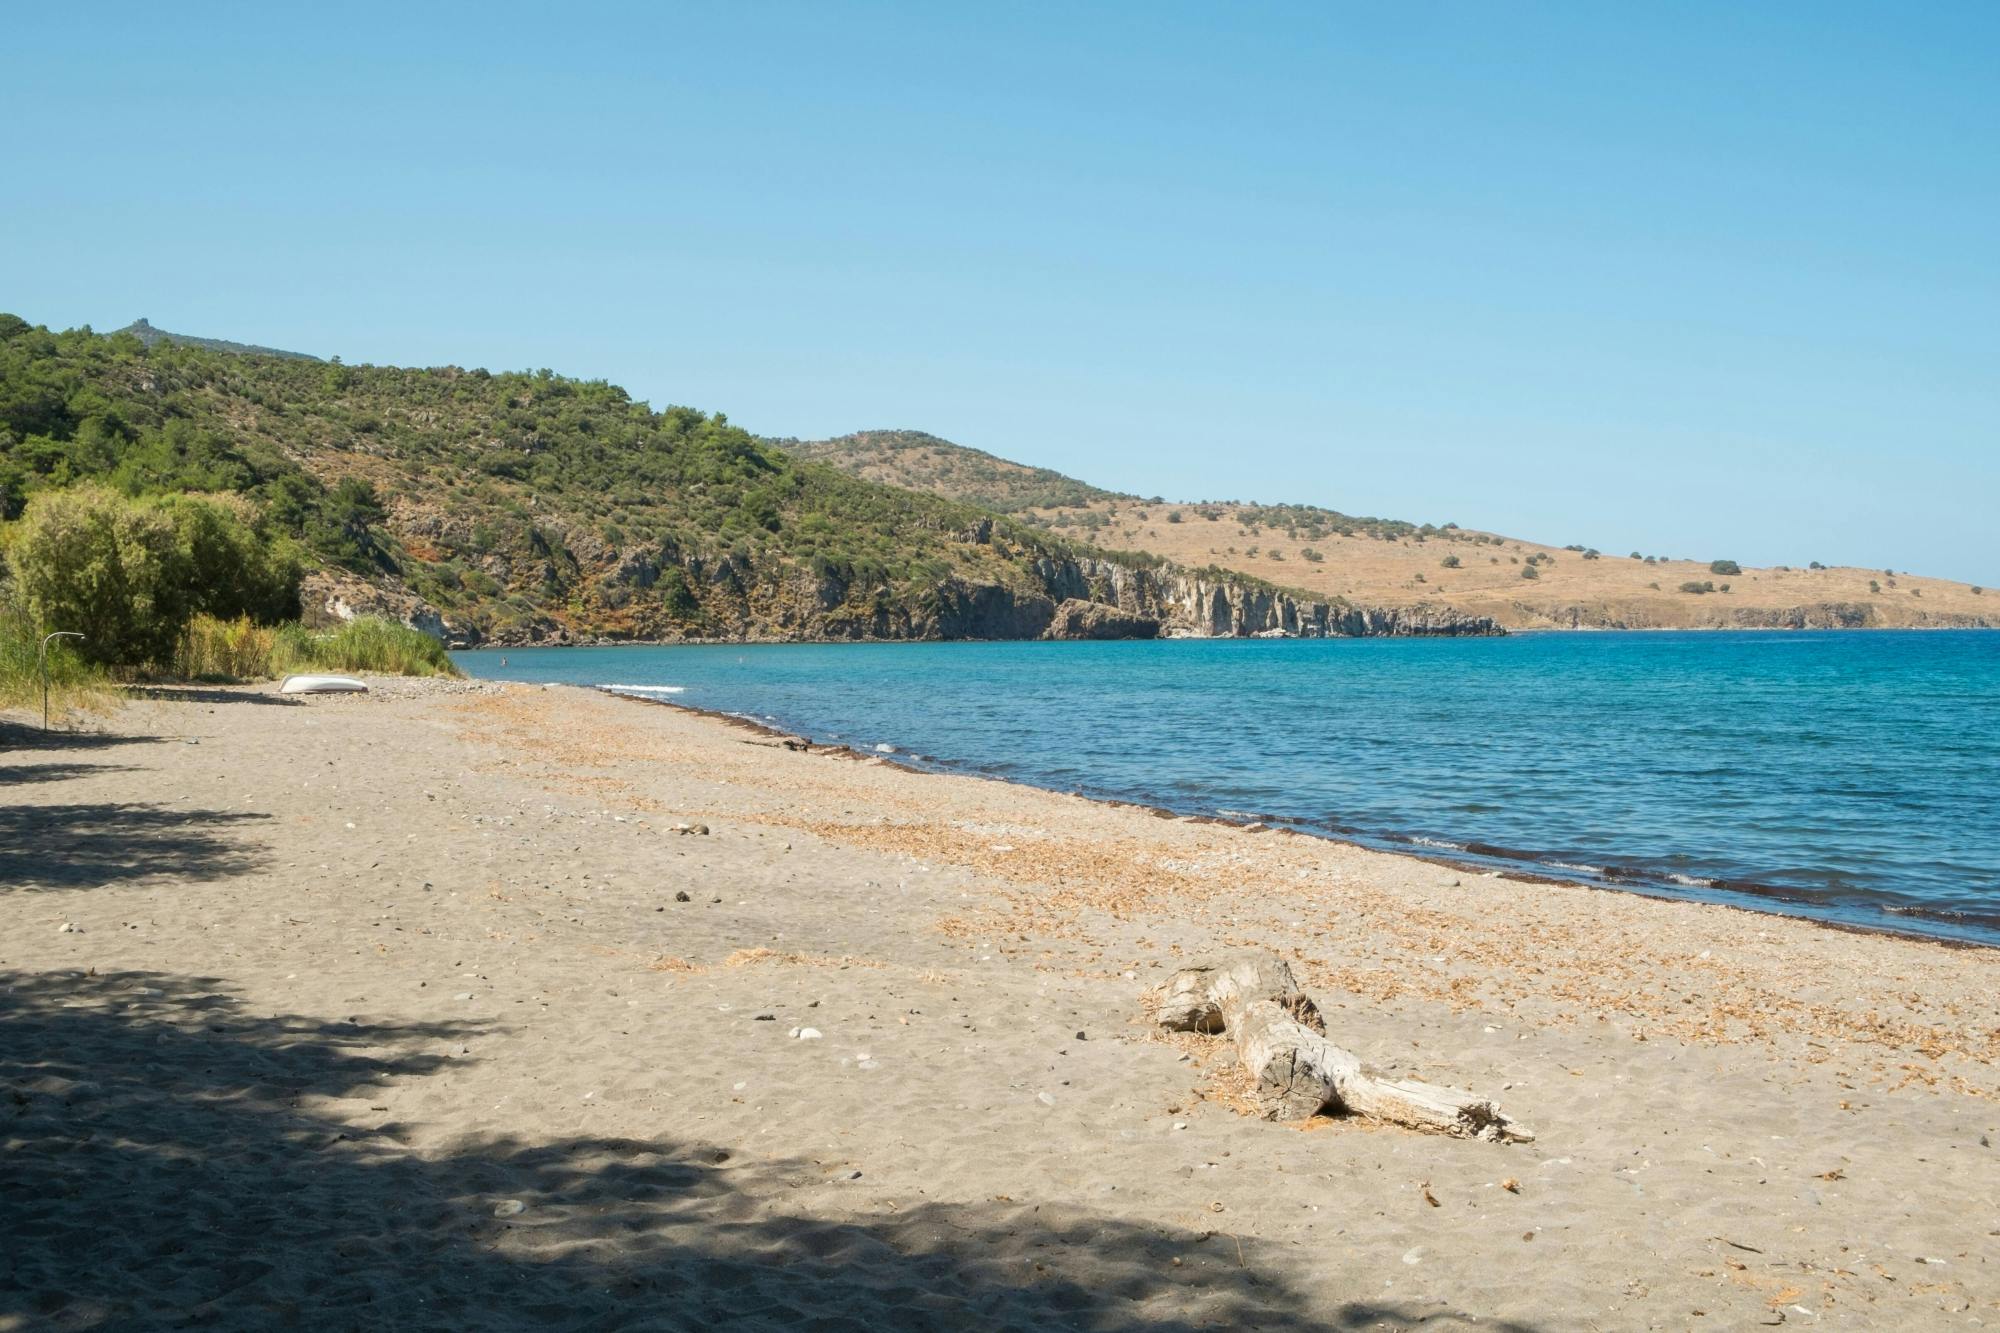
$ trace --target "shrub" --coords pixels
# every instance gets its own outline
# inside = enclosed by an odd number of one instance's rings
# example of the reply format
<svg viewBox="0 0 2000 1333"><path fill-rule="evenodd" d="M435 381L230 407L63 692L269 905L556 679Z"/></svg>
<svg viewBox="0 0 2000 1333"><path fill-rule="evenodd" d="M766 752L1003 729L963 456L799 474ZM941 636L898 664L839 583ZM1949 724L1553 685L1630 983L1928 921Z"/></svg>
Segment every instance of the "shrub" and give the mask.
<svg viewBox="0 0 2000 1333"><path fill-rule="evenodd" d="M1711 562L1710 567L1710 572L1717 575L1725 575L1736 576L1742 573L1740 565L1734 560L1719 559Z"/></svg>
<svg viewBox="0 0 2000 1333"><path fill-rule="evenodd" d="M84 633L76 651L99 666L162 663L168 660L191 613L186 582L181 576L178 540L173 521L156 506L141 505L96 485L40 494L28 505L7 555L22 605L36 627Z"/></svg>
<svg viewBox="0 0 2000 1333"><path fill-rule="evenodd" d="M1529 564L1521 567L1520 572L1520 578L1527 580L1534 580L1540 577L1539 569L1533 564Z"/></svg>
<svg viewBox="0 0 2000 1333"><path fill-rule="evenodd" d="M79 651L94 664L118 666L152 666L170 663L189 620L198 613L272 620L297 613L298 562L287 544L274 546L254 532L235 503L180 495L153 501L132 500L94 484L38 494L25 511L7 554L22 606L38 626L84 633Z"/></svg>
<svg viewBox="0 0 2000 1333"><path fill-rule="evenodd" d="M462 674L446 653L441 642L427 634L381 617L362 617L347 622L331 633L313 633L296 624L281 625L275 634L268 674L273 676L311 670L326 670L413 676L458 676Z"/></svg>
<svg viewBox="0 0 2000 1333"><path fill-rule="evenodd" d="M1871 593L1879 594L1882 591L1880 582L1878 580L1870 579L1869 586Z"/></svg>
<svg viewBox="0 0 2000 1333"><path fill-rule="evenodd" d="M1688 581L1680 584L1678 589L1680 592L1699 595L1715 591L1715 585L1709 581Z"/></svg>
<svg viewBox="0 0 2000 1333"><path fill-rule="evenodd" d="M1808 569L1815 571L1824 570L1828 567L1821 562L1815 560L1809 563Z"/></svg>
<svg viewBox="0 0 2000 1333"><path fill-rule="evenodd" d="M279 631L272 627L256 625L246 616L227 621L210 615L196 615L183 632L172 662L173 675L187 680L240 680L264 678L272 674L272 662Z"/></svg>
<svg viewBox="0 0 2000 1333"><path fill-rule="evenodd" d="M1440 567L1448 569L1458 569L1461 565L1460 557L1454 554L1445 556L1440 562Z"/></svg>
<svg viewBox="0 0 2000 1333"><path fill-rule="evenodd" d="M1325 558L1322 553L1311 547L1301 548L1300 557L1309 563L1322 563Z"/></svg>
<svg viewBox="0 0 2000 1333"><path fill-rule="evenodd" d="M1972 585L1970 589L1972 595L1983 595L1983 587L1979 585Z"/></svg>

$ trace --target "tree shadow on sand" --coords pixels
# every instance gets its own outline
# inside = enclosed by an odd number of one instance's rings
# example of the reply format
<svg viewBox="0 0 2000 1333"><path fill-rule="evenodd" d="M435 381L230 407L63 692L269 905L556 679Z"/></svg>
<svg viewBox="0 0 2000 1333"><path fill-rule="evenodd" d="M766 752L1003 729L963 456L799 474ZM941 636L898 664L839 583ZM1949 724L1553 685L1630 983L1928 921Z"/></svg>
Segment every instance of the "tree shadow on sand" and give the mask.
<svg viewBox="0 0 2000 1333"><path fill-rule="evenodd" d="M263 852L219 832L269 817L251 812L192 809L137 803L104 802L72 804L0 804L0 893L12 887L51 890L86 888L159 875L187 876L211 879L251 871L263 862Z"/></svg>
<svg viewBox="0 0 2000 1333"><path fill-rule="evenodd" d="M141 771L136 765L90 763L79 761L65 762L15 763L0 764L0 787L22 787L103 774Z"/></svg>
<svg viewBox="0 0 2000 1333"><path fill-rule="evenodd" d="M12 751L55 751L88 752L128 745L159 743L157 736L88 730L59 730L45 731L36 726L0 720L0 757Z"/></svg>
<svg viewBox="0 0 2000 1333"><path fill-rule="evenodd" d="M136 685L128 687L128 692L134 699L164 702L295 707L307 706L300 698L255 688L190 685Z"/></svg>
<svg viewBox="0 0 2000 1333"><path fill-rule="evenodd" d="M488 1140L419 1153L394 1117L397 1099L418 1079L446 1079L486 1030L475 1024L342 1022L249 1013L218 981L148 974L0 973L0 1167L9 1200L0 1233L0 1318L42 1327L641 1328L1072 1328L1114 1333L1179 1333L1199 1327L1323 1330L1451 1324L1452 1313L1363 1304L1314 1309L1288 1279L1278 1249L1162 1229L1077 1210L1019 1204L925 1205L849 1220L823 1167L799 1159L744 1161L715 1146L665 1139Z"/></svg>

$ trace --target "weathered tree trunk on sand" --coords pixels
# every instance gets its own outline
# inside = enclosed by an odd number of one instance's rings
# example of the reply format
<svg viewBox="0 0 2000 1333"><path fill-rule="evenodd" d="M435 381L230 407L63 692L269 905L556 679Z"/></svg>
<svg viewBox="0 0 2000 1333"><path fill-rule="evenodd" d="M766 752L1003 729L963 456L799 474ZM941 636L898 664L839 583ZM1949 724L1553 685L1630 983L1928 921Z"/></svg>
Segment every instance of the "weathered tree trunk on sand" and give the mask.
<svg viewBox="0 0 2000 1333"><path fill-rule="evenodd" d="M1471 1093L1412 1080L1388 1079L1365 1069L1358 1057L1298 1020L1285 1005L1258 999L1243 1007L1232 1019L1231 1036L1246 1072L1255 1080L1257 1103L1269 1119L1304 1119L1330 1108L1428 1131L1493 1140L1529 1141L1534 1134L1504 1114L1494 1102Z"/></svg>
<svg viewBox="0 0 2000 1333"><path fill-rule="evenodd" d="M1314 1003L1299 990L1286 962L1270 954L1248 953L1178 971L1161 990L1154 1020L1168 1030L1228 1034L1247 1073L1255 1080L1255 1099L1266 1118L1301 1120L1331 1109L1425 1130L1492 1140L1527 1141L1535 1136L1488 1100L1466 1092L1410 1080L1387 1079L1364 1068L1357 1056L1328 1040Z"/></svg>
<svg viewBox="0 0 2000 1333"><path fill-rule="evenodd" d="M1311 1014L1311 1004L1297 985L1287 964L1273 954L1249 952L1189 967L1174 974L1162 988L1155 1009L1155 1022L1166 1030L1221 1034L1229 1029L1233 1012L1256 1000L1267 1000Z"/></svg>

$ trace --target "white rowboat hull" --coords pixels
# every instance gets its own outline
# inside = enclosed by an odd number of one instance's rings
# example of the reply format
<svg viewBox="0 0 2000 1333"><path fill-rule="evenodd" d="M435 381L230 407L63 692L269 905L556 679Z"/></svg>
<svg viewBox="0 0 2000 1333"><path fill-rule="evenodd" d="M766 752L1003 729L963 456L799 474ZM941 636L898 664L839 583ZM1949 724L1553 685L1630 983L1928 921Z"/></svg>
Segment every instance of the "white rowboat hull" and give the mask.
<svg viewBox="0 0 2000 1333"><path fill-rule="evenodd" d="M280 692L284 694L327 693L366 693L368 688L364 682L350 677L327 675L295 675L285 678L280 687Z"/></svg>

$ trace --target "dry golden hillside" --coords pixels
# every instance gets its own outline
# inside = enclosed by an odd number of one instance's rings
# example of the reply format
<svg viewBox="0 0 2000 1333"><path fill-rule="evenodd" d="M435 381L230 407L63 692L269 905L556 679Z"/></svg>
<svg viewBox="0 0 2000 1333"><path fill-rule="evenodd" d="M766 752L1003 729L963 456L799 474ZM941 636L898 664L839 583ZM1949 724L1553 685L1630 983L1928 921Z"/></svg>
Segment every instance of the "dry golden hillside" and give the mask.
<svg viewBox="0 0 2000 1333"><path fill-rule="evenodd" d="M2000 626L2000 593L1933 578L1847 567L1812 569L1743 567L1739 575L1713 572L1709 561L1632 559L1630 552L1597 554L1462 529L1348 535L1298 522L1288 528L1257 521L1270 507L1232 504L1174 505L1097 501L1084 508L1033 510L1031 515L1110 548L1140 550L1194 566L1211 564L1331 596L1380 605L1429 599L1493 618L1509 628L1590 627L1721 627L1763 624L1916 626L1988 621ZM1681 591L1687 583L1712 586L1707 592Z"/></svg>
<svg viewBox="0 0 2000 1333"><path fill-rule="evenodd" d="M1093 487L1049 470L1024 466L917 431L871 431L819 442L781 441L783 446L870 480L939 494L1011 513L1102 547L1146 552L1194 567L1216 566L1330 597L1375 606L1435 601L1513 628L1835 627L2000 624L2000 592L1894 571L1849 568L1801 569L1743 567L1740 573L1715 573L1712 559L1645 561L1627 551L1595 553L1458 528L1359 518L1312 506L1147 501Z"/></svg>

